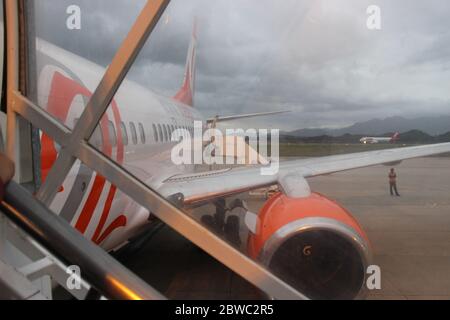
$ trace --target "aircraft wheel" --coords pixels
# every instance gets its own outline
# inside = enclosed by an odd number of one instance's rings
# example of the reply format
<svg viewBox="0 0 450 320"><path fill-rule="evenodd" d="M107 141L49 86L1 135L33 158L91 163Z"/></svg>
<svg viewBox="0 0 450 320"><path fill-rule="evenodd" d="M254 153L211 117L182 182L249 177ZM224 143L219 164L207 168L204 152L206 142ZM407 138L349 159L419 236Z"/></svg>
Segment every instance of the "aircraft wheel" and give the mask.
<svg viewBox="0 0 450 320"><path fill-rule="evenodd" d="M240 220L238 216L233 215L228 217L225 227L225 234L226 238L230 243L239 248L240 247L242 242L241 241L239 233L240 227Z"/></svg>

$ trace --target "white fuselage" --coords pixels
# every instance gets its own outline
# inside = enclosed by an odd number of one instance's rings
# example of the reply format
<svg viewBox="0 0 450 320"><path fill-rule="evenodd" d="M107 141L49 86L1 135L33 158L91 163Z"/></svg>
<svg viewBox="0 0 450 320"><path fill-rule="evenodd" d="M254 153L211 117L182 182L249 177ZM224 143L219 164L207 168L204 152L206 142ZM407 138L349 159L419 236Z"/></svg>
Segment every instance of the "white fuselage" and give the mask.
<svg viewBox="0 0 450 320"><path fill-rule="evenodd" d="M173 99L160 96L133 82L125 80L104 117L102 130L98 130L96 141L94 135L92 143L113 159L122 165L130 172L156 190L164 180L176 174L191 172L193 168L189 166L175 166L171 161L171 151L174 145L170 136L174 129L181 128L191 131L195 121L205 120L198 111ZM112 249L122 244L142 230L148 223L150 213L127 196L78 161L66 179L62 188L51 205L51 209L62 216L87 237L108 250ZM38 104L72 129L83 112L90 95L99 83L106 69L59 48L42 40L37 40L38 58ZM43 143L42 150L43 160L51 154Z"/></svg>
<svg viewBox="0 0 450 320"><path fill-rule="evenodd" d="M392 138L382 137L364 137L360 139L360 142L366 144L371 144L384 143L388 143L392 141Z"/></svg>
<svg viewBox="0 0 450 320"><path fill-rule="evenodd" d="M401 133L397 132L391 137L364 137L360 139L360 142L366 144L389 143L395 143L398 139L399 141L400 134Z"/></svg>

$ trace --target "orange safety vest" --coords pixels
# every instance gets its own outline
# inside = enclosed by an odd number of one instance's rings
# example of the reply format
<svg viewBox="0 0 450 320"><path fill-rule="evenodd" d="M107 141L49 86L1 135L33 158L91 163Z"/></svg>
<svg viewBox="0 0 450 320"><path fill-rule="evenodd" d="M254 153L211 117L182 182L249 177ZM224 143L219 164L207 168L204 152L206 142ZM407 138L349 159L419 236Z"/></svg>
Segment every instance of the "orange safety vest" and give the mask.
<svg viewBox="0 0 450 320"><path fill-rule="evenodd" d="M391 184L392 184L396 183L396 179L397 177L396 173L390 173L389 176L389 180Z"/></svg>

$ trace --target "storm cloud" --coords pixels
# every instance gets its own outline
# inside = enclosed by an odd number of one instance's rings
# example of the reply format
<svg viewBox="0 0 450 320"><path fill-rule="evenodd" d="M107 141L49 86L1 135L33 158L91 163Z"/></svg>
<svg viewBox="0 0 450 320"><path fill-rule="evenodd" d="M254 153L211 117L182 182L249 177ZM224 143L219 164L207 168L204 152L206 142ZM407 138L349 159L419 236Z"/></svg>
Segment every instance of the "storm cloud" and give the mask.
<svg viewBox="0 0 450 320"><path fill-rule="evenodd" d="M446 0L367 0L279 0L173 0L129 74L129 78L152 90L171 96L180 87L194 17L198 19L199 37L196 107L208 116L282 110L293 110L291 114L245 121L248 126L274 128L289 130L311 127L338 127L369 119L396 116L412 117L426 115L450 114L450 18L450 6ZM106 67L146 2L142 0L41 0L35 2L35 29L38 36ZM71 31L66 28L67 7L73 4L80 6L82 13L82 30ZM375 4L381 8L382 28L376 31L367 29L367 7Z"/></svg>

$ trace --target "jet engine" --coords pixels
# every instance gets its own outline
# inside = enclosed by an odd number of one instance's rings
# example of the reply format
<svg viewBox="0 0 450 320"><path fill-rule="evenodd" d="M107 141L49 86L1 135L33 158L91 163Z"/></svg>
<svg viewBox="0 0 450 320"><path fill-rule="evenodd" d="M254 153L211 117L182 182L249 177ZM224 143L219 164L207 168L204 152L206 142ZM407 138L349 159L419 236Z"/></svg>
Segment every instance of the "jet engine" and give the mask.
<svg viewBox="0 0 450 320"><path fill-rule="evenodd" d="M264 206L256 219L254 232L250 234L248 241L249 254L267 267L276 275L307 296L312 299L349 299L362 298L364 294L366 274L371 256L367 237L362 229L350 213L335 202L317 193L312 193L309 197L296 199L291 198L279 192L271 198Z"/></svg>

